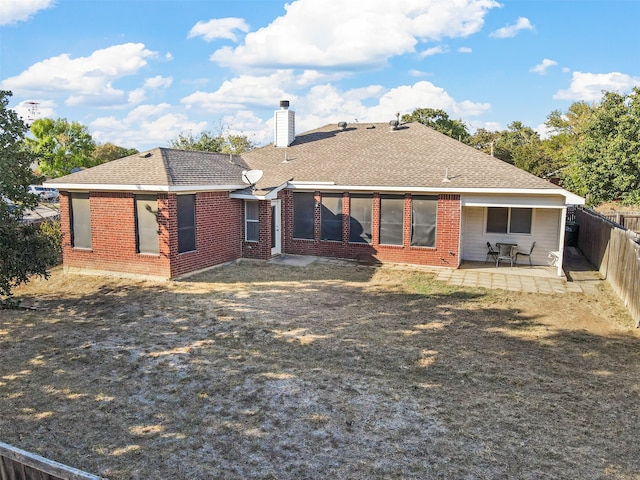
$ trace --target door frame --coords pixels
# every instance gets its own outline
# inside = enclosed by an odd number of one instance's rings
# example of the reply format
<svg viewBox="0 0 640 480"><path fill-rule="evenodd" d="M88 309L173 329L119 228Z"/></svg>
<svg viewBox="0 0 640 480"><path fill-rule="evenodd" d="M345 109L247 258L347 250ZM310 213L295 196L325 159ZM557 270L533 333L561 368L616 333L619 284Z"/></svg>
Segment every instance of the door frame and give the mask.
<svg viewBox="0 0 640 480"><path fill-rule="evenodd" d="M270 206L271 208L271 231L272 235L271 250L271 256L280 255L282 252L282 226L281 203L280 199L271 200Z"/></svg>

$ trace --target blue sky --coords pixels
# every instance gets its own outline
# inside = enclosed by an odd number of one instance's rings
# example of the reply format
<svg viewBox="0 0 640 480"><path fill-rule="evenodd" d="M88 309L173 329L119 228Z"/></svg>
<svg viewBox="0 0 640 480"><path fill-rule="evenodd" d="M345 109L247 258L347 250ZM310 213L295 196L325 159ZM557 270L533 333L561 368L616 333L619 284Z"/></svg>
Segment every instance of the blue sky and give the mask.
<svg viewBox="0 0 640 480"><path fill-rule="evenodd" d="M64 118L87 125L95 140L143 150L166 145L181 133L208 131L245 134L260 146L272 141L273 114L282 99L288 99L296 113L297 133L335 122L386 122L420 107L442 108L453 118L464 120L472 133L478 128L502 129L515 119L539 130L550 112L557 109L565 111L574 100L597 101L603 89L627 92L640 84L640 0L583 0L295 0L287 3L273 0L3 0L0 9L0 88L14 92L10 105L29 120L28 102L38 102L37 117Z"/></svg>

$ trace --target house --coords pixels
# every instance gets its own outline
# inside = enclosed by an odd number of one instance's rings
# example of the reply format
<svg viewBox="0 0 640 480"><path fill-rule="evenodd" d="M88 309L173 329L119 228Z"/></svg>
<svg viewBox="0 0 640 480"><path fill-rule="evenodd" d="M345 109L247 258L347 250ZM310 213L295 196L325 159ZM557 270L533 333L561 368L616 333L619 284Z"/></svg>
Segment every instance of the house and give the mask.
<svg viewBox="0 0 640 480"><path fill-rule="evenodd" d="M487 243L511 241L524 251L537 242L531 258L533 265L555 265L561 276L567 205L584 204L584 199L502 161L463 144L419 123L338 123L295 136L295 114L284 100L275 114L274 143L240 155L234 155L156 148L49 181L47 185L60 191L61 224L64 234L63 256L65 268L173 278L240 258L268 259L282 253L348 258L376 262L395 262L458 268L463 261L485 261Z"/></svg>

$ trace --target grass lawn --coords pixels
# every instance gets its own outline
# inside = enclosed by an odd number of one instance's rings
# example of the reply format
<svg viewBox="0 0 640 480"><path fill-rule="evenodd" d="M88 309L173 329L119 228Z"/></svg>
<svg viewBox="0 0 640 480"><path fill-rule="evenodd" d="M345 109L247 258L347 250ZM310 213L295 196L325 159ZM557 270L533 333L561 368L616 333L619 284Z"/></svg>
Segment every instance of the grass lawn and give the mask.
<svg viewBox="0 0 640 480"><path fill-rule="evenodd" d="M36 280L15 292L33 310L0 310L0 441L110 479L204 479L401 478L638 479L640 470L640 336L616 295L603 283L599 297L581 294L547 295L453 287L434 281L431 273L379 268L318 265L291 267L243 261L177 282L156 282L64 274L56 269L49 281Z"/></svg>

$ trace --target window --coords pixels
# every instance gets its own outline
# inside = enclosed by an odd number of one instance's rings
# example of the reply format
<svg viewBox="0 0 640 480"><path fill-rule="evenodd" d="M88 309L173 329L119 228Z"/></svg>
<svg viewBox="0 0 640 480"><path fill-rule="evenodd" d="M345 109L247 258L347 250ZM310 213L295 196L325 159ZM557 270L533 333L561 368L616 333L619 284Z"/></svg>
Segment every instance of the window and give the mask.
<svg viewBox="0 0 640 480"><path fill-rule="evenodd" d="M182 253L196 250L196 236L195 213L195 195L178 195L177 200L178 226L178 252Z"/></svg>
<svg viewBox="0 0 640 480"><path fill-rule="evenodd" d="M136 229L137 253L159 254L159 237L157 215L158 208L157 203L157 197L154 195L135 195L136 221Z"/></svg>
<svg viewBox="0 0 640 480"><path fill-rule="evenodd" d="M412 203L411 246L416 246L435 247L436 235L437 203L437 196L412 196Z"/></svg>
<svg viewBox="0 0 640 480"><path fill-rule="evenodd" d="M404 207L404 196L388 195L381 196L380 205L380 244L395 245L403 245L403 229Z"/></svg>
<svg viewBox="0 0 640 480"><path fill-rule="evenodd" d="M321 219L321 240L342 241L342 194L323 194L322 198Z"/></svg>
<svg viewBox="0 0 640 480"><path fill-rule="evenodd" d="M293 237L297 239L314 239L314 221L315 217L314 213L314 194L311 192L294 192L293 195L294 219L293 232Z"/></svg>
<svg viewBox="0 0 640 480"><path fill-rule="evenodd" d="M71 239L73 248L79 248L92 249L89 193L70 193L71 217Z"/></svg>
<svg viewBox="0 0 640 480"><path fill-rule="evenodd" d="M352 195L350 199L349 237L349 241L355 243L366 243L370 244L372 241L372 195Z"/></svg>
<svg viewBox="0 0 640 480"><path fill-rule="evenodd" d="M486 233L493 233L526 234L531 234L532 214L532 208L491 207L487 207L487 220Z"/></svg>
<svg viewBox="0 0 640 480"><path fill-rule="evenodd" d="M257 201L245 201L245 240L248 241L257 242L259 239L259 210Z"/></svg>

